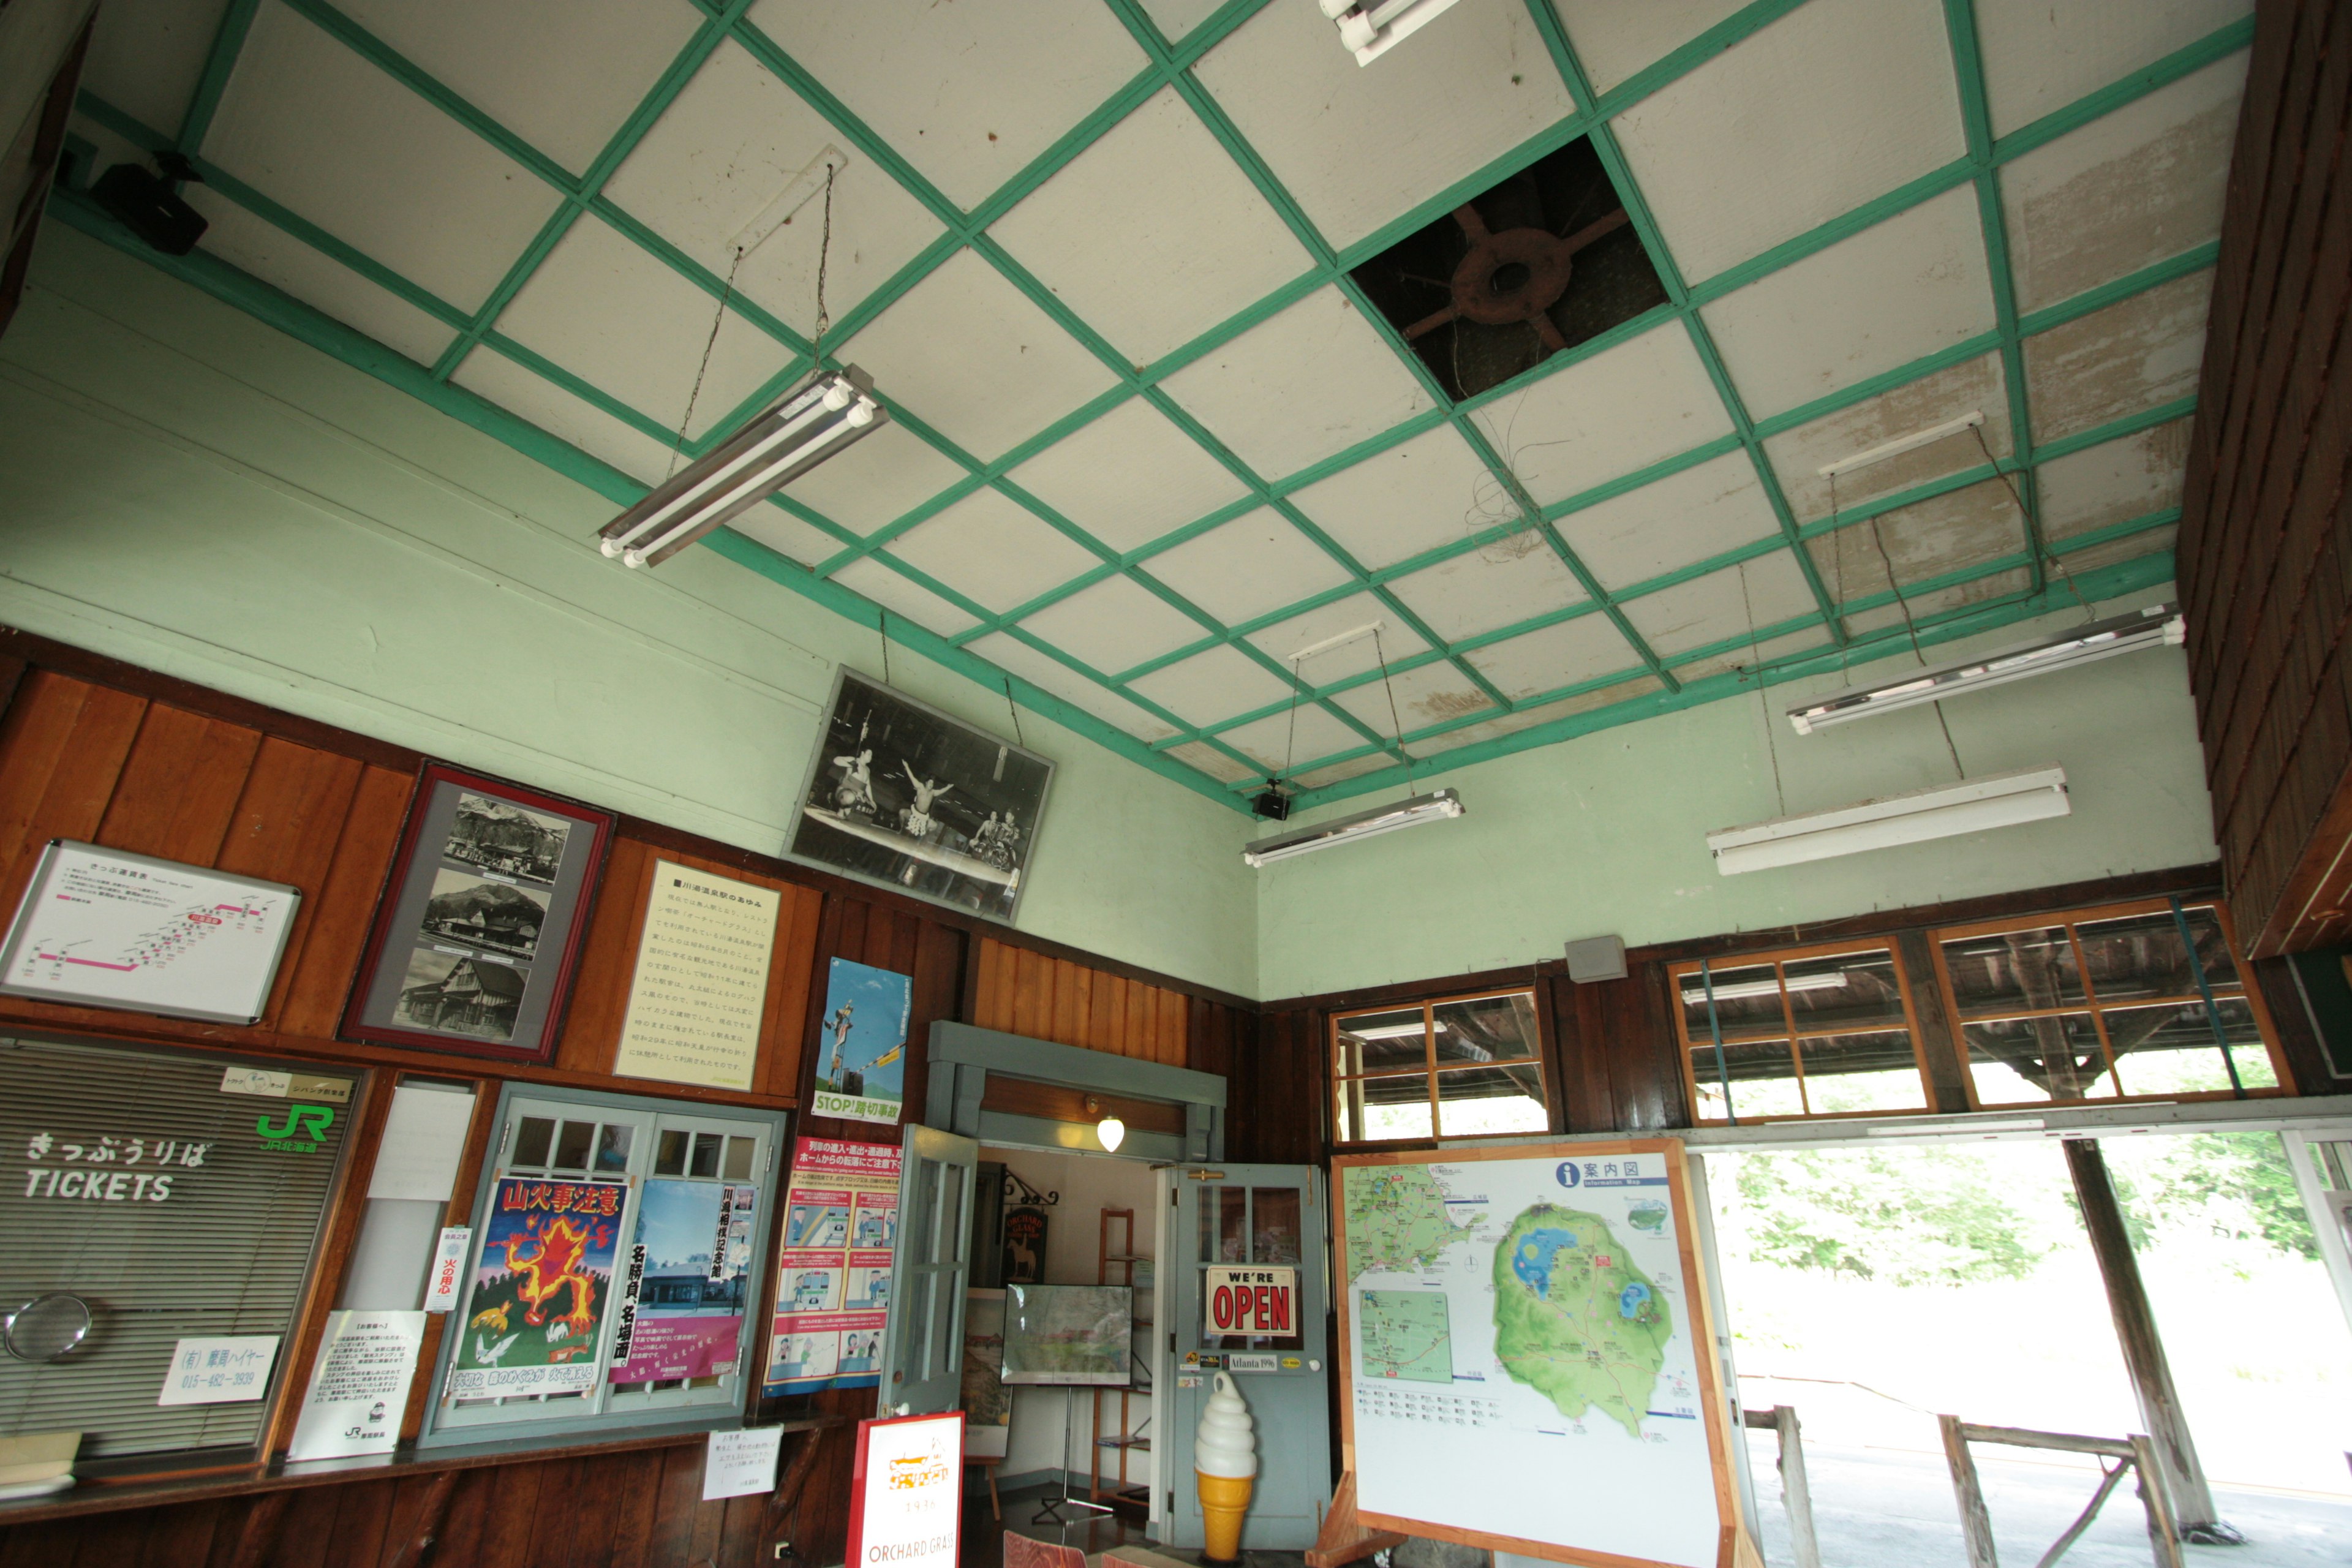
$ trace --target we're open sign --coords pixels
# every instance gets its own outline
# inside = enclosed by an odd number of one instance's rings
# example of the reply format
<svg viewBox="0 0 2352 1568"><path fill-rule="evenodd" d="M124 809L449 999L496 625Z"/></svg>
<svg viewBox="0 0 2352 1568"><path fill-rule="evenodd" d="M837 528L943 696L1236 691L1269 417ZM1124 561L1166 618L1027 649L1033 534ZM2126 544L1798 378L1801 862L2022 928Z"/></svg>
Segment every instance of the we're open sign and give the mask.
<svg viewBox="0 0 2352 1568"><path fill-rule="evenodd" d="M1207 1333L1213 1335L1293 1335L1297 1333L1297 1269L1288 1267L1250 1268L1218 1266L1206 1269Z"/></svg>

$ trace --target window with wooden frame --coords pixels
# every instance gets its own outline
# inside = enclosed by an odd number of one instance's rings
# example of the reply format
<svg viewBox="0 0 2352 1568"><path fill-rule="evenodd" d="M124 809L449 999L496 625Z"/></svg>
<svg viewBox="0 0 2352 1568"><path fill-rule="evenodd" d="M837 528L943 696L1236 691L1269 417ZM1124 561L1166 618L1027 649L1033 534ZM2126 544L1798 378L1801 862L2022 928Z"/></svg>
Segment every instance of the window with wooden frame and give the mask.
<svg viewBox="0 0 2352 1568"><path fill-rule="evenodd" d="M1934 1101L1921 1049L1911 982L1891 940L1802 947L1669 966L1685 1079L1695 1121L1711 1124L1927 1110Z"/></svg>
<svg viewBox="0 0 2352 1568"><path fill-rule="evenodd" d="M1340 1143L1549 1131L1549 1122L1534 993L1523 990L1442 999L1337 1016L1333 1022L1335 1127Z"/></svg>
<svg viewBox="0 0 2352 1568"><path fill-rule="evenodd" d="M1937 929L1930 933L1941 985L1959 1041L1971 1104L1985 1107L2154 1098L2175 1099L2277 1092L2284 1078L2272 1024L2259 993L2248 987L2226 911L2214 902L2158 899L2046 916Z"/></svg>

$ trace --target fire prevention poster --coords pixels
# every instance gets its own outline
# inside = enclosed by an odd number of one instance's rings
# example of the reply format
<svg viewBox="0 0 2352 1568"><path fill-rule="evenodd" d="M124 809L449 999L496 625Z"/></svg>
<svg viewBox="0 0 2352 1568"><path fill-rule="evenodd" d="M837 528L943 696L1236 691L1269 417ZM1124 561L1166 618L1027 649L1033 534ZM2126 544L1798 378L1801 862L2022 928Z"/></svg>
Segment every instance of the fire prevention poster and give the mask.
<svg viewBox="0 0 2352 1568"><path fill-rule="evenodd" d="M507 1176L499 1179L458 1329L464 1336L445 1391L447 1398L529 1395L585 1389L594 1385L599 1331L610 1298L622 1216L626 1205L627 1184Z"/></svg>
<svg viewBox="0 0 2352 1568"><path fill-rule="evenodd" d="M878 1355L885 1329L901 1161L899 1146L799 1138L785 1193L776 1304L763 1393L770 1394L871 1386L878 1383Z"/></svg>

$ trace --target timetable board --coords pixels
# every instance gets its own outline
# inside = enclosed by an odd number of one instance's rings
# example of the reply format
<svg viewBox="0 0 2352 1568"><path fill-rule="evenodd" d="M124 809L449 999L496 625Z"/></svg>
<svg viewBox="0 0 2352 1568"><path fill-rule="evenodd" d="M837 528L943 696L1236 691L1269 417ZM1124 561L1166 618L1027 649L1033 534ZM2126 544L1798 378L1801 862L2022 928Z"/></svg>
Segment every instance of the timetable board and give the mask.
<svg viewBox="0 0 2352 1568"><path fill-rule="evenodd" d="M256 1023L262 1015L301 899L299 889L69 840L53 840L44 848L0 953L0 992L60 1004L128 1009L241 1025Z"/></svg>

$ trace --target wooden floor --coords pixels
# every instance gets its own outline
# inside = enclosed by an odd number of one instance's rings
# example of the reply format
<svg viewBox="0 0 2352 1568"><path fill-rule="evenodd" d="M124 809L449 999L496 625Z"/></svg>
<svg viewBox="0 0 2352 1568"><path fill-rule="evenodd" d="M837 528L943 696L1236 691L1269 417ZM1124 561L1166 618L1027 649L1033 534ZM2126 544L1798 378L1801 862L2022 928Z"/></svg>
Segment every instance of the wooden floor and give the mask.
<svg viewBox="0 0 2352 1568"><path fill-rule="evenodd" d="M1074 1521L1066 1527L1033 1522L1055 1489L1039 1487L1004 1491L1002 1500L1003 1518L1001 1524L991 1517L985 1494L966 1497L961 1568L1002 1568L1003 1532L1010 1531L1035 1539L1079 1547L1091 1556L1118 1545L1150 1545L1142 1521L1126 1515L1097 1515L1072 1510L1066 1515ZM1244 1552L1243 1568L1304 1568L1303 1555L1296 1552ZM1198 1552L1154 1546L1152 1551L1195 1565L1202 1561Z"/></svg>

